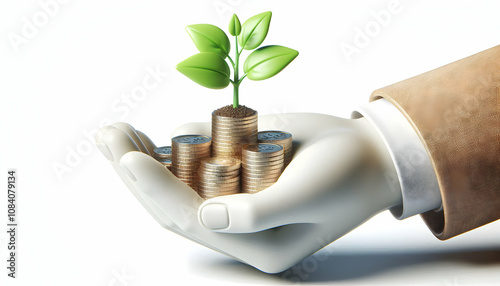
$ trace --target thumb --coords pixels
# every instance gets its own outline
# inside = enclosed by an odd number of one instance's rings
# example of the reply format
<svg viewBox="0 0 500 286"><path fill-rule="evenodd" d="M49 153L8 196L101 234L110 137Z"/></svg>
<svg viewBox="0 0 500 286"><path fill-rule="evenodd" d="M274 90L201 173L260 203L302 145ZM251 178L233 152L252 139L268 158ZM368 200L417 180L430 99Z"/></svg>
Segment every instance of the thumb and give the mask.
<svg viewBox="0 0 500 286"><path fill-rule="evenodd" d="M275 227L289 224L311 222L306 220L311 219L298 213L300 208L295 207L300 203L293 198L286 194L286 190L280 189L276 184L256 194L246 194L242 193L238 194L216 197L206 201L198 208L198 219L201 225L208 229L219 232L232 233L247 233L256 232Z"/></svg>
<svg viewBox="0 0 500 286"><path fill-rule="evenodd" d="M333 132L324 134L316 141L307 146L303 151L296 155L290 165L286 168L278 181L270 187L255 194L238 194L218 197L205 201L198 209L198 220L204 227L218 232L235 233L242 233L255 232L283 225L302 223L319 223L331 214L331 207L342 209L350 206L351 198L356 196L346 184L353 180L348 180L355 174L363 156L363 144L355 136L343 134L342 132Z"/></svg>

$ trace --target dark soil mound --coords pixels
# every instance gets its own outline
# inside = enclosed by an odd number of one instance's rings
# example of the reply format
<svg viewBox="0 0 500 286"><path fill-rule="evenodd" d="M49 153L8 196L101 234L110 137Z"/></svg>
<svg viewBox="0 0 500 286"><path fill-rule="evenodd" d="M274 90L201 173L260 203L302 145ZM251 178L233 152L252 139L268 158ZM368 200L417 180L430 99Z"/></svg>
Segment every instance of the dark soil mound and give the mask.
<svg viewBox="0 0 500 286"><path fill-rule="evenodd" d="M214 111L215 115L219 116L237 118L241 118L249 116L256 114L256 111L243 105L237 106L239 107L235 108L234 109L232 105L228 105Z"/></svg>

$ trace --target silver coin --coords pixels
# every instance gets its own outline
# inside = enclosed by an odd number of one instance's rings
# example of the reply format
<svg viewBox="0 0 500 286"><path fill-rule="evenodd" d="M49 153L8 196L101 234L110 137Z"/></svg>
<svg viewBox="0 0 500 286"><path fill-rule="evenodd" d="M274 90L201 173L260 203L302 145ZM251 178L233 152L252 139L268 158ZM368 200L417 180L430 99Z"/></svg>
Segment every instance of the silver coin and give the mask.
<svg viewBox="0 0 500 286"><path fill-rule="evenodd" d="M245 151L259 153L272 153L281 151L283 148L282 146L277 144L263 143L254 143L244 146L243 149Z"/></svg>
<svg viewBox="0 0 500 286"><path fill-rule="evenodd" d="M165 166L170 167L171 167L172 163L172 160L170 159L160 159L157 161Z"/></svg>
<svg viewBox="0 0 500 286"><path fill-rule="evenodd" d="M155 155L159 158L170 158L170 157L172 154L172 147L170 146L161 146L163 147L158 147L153 150L154 154Z"/></svg>
<svg viewBox="0 0 500 286"><path fill-rule="evenodd" d="M211 142L211 137L204 135L181 135L173 138L172 137L172 142L174 142L180 144L190 144L192 145L203 144Z"/></svg>
<svg viewBox="0 0 500 286"><path fill-rule="evenodd" d="M264 140L275 141L279 141L288 139L292 137L292 136L289 132L270 130L272 131L262 131L258 133L258 139L264 141Z"/></svg>

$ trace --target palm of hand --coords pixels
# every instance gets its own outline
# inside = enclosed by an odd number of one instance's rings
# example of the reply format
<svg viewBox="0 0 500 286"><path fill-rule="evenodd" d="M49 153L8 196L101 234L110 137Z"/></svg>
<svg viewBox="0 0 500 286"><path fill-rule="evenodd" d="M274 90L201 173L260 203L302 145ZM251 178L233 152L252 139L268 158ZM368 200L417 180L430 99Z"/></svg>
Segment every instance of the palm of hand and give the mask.
<svg viewBox="0 0 500 286"><path fill-rule="evenodd" d="M378 212L397 203L397 195L386 195L388 187L380 173L381 167L378 159L374 158L371 145L364 135L366 129L360 120L349 120L320 114L288 114L284 115L259 117L259 130L281 129L293 134L295 155L293 160L273 186L256 194L239 194L215 198L205 201L195 192L149 155L156 146L147 136L122 122L102 128L96 136L97 146L111 162L117 173L135 196L148 211L164 228L266 272L275 273L287 269L348 232ZM201 134L210 135L210 123L197 123L185 125L177 129L173 135L190 134ZM372 196L366 195L368 189L373 190Z"/></svg>

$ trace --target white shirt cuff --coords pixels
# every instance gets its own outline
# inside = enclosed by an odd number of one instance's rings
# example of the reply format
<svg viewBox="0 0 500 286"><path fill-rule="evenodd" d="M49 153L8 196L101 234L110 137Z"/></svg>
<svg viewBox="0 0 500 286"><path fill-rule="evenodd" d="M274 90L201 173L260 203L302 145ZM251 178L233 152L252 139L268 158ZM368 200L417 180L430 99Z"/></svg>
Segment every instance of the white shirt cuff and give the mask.
<svg viewBox="0 0 500 286"><path fill-rule="evenodd" d="M360 107L352 113L352 118L356 118L365 117L375 128L387 147L394 164L402 193L402 197L403 205L391 208L391 213L398 219L403 219L414 215L441 208L442 201L436 175L429 157L423 144L411 125L401 112L393 105L385 99L380 99Z"/></svg>

